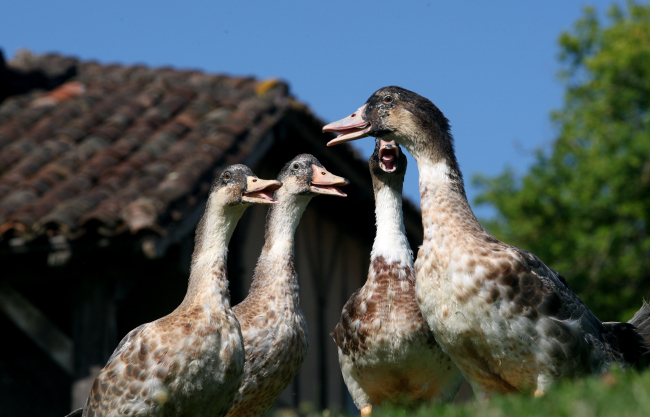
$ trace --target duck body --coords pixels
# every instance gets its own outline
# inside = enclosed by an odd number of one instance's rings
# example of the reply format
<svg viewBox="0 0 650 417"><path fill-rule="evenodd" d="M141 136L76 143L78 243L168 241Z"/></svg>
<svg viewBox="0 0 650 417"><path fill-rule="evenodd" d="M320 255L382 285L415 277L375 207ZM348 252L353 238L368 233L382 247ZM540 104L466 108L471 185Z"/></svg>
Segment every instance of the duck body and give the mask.
<svg viewBox="0 0 650 417"><path fill-rule="evenodd" d="M221 309L209 305L184 311L177 311L163 318L136 328L123 339L112 357L96 379L91 391L91 398L86 407L86 416L158 415L183 415L202 416L225 415L241 382L244 363L244 351L239 325L232 312L219 314ZM179 354L169 351L170 340L183 340L184 353Z"/></svg>
<svg viewBox="0 0 650 417"><path fill-rule="evenodd" d="M318 194L345 196L336 186L348 184L348 180L329 174L313 155L302 154L287 163L277 178L285 185L274 194L277 202L268 212L266 225L265 244L259 257L248 296L232 309L241 325L246 355L243 382L227 415L231 417L262 416L272 407L276 399L289 384L300 369L308 351L309 338L306 320L300 306L298 277L294 265L294 244L295 232L303 213L311 199Z"/></svg>
<svg viewBox="0 0 650 417"><path fill-rule="evenodd" d="M417 300L423 314L440 345L466 377L479 397L496 393L533 390L541 396L555 380L604 371L610 363L634 364L648 349L635 326L629 323L602 323L577 296L563 277L529 252L498 241L478 223L466 198L462 176L455 156L449 122L433 103L415 93L398 87L386 87L379 90L353 115L329 125L323 129L343 133L328 144L335 144L371 135L393 140L407 148L417 161L420 172L420 187L424 240L415 263Z"/></svg>
<svg viewBox="0 0 650 417"><path fill-rule="evenodd" d="M276 399L288 385L300 369L308 351L309 338L306 320L300 307L299 288L292 258L279 259L271 255L259 257L257 272L274 279L270 282L259 282L259 291L251 291L250 295L233 309L242 325L246 356L244 375L245 379L237 395L237 399L229 411L228 416L262 416L272 407Z"/></svg>
<svg viewBox="0 0 650 417"><path fill-rule="evenodd" d="M447 185L433 186L428 181L423 194L423 217L429 225L425 230L424 240L415 265L418 277L417 292L420 308L433 328L439 343L463 372L479 395L496 392L500 393L535 390L543 393L554 379L596 372L618 356L608 350L602 337L603 325L577 297L563 278L530 253L499 242L480 227L469 210L459 210L464 204ZM427 179L426 168L422 174Z"/></svg>
<svg viewBox="0 0 650 417"><path fill-rule="evenodd" d="M338 347L339 360L344 380L357 407L364 413L369 407L385 404L401 406L415 406L432 401L444 402L452 400L462 381L461 373L437 343L417 304L412 253L404 230L401 194L404 173L406 169L406 158L395 143L377 140L376 150L370 161L376 204L377 233L373 246L367 282L352 295L343 308L341 319L333 334ZM386 153L395 151L390 166L393 170L386 171L380 160L389 158Z"/></svg>
<svg viewBox="0 0 650 417"><path fill-rule="evenodd" d="M415 287L413 269L400 267L394 263L387 263L381 256L371 262L369 278L373 282L356 291L344 307L341 320L334 333L338 348L339 361L344 380L358 409L385 404L400 406L414 406L432 401L445 402L452 400L462 381L462 376L451 360L438 345L415 300Z"/></svg>
<svg viewBox="0 0 650 417"><path fill-rule="evenodd" d="M83 411L83 416L222 416L226 414L242 381L244 365L244 347L239 324L230 307L226 262L227 246L235 226L247 206L252 203L272 203L274 199L266 192L278 188L281 183L259 179L244 165L235 165L226 169L213 186L204 215L197 229L195 250L193 255L188 290L182 304L169 315L136 328L123 339L95 380Z"/></svg>

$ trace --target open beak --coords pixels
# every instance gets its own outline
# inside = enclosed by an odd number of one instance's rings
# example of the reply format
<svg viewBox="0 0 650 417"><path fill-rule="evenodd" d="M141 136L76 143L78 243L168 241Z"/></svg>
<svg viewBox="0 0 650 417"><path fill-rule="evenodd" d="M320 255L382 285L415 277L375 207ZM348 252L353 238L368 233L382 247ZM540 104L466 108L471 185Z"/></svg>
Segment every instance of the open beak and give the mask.
<svg viewBox="0 0 650 417"><path fill-rule="evenodd" d="M337 186L344 186L349 184L349 180L332 174L325 169L312 164L313 175L311 181L310 190L315 193L335 196L346 197L347 195L340 190Z"/></svg>
<svg viewBox="0 0 650 417"><path fill-rule="evenodd" d="M397 162L399 159L399 148L394 140L386 141L380 138L379 159L379 165L382 170L388 173L394 172L397 168Z"/></svg>
<svg viewBox="0 0 650 417"><path fill-rule="evenodd" d="M368 136L372 126L369 122L365 121L362 116L367 105L365 104L351 115L345 118L327 125L323 127L323 132L331 132L340 133L340 135L326 144L330 146L354 140Z"/></svg>
<svg viewBox="0 0 650 417"><path fill-rule="evenodd" d="M264 180L251 176L247 176L247 185L246 190L242 195L242 201L247 203L270 204L275 204L277 201L272 197L272 192L278 189L282 186L281 182L274 180Z"/></svg>

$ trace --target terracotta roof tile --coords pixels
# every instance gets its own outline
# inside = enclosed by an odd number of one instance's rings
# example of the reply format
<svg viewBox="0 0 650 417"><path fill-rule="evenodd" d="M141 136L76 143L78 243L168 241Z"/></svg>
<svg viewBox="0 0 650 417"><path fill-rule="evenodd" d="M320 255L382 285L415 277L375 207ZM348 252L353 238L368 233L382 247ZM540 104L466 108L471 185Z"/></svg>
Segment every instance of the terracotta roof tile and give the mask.
<svg viewBox="0 0 650 417"><path fill-rule="evenodd" d="M182 221L187 212L182 207L194 206L208 190L204 184L206 176L227 163L240 162L252 151L261 137L277 123L289 101L288 86L276 80L259 81L249 77L238 78L165 68L151 69L144 66L103 65L55 55L32 55L22 51L8 66L21 71L41 71L52 77L71 77L51 91L36 90L4 100L0 105L0 245L5 245L13 236L28 241L44 235L61 234L73 239L89 231L109 235L149 230L163 235L172 222ZM178 201L184 201L179 208L174 208Z"/></svg>

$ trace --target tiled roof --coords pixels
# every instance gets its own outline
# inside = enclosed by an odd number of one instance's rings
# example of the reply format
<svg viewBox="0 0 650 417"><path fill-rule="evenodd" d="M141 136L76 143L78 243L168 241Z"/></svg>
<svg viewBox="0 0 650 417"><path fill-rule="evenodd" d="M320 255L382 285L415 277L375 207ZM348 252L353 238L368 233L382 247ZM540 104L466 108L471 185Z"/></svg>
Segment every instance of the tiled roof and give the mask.
<svg viewBox="0 0 650 417"><path fill-rule="evenodd" d="M142 66L105 65L54 55L35 55L24 52L8 65L15 73L40 71L52 78L66 74L74 75L52 91L33 90L24 94L11 96L0 103L0 247L13 239L28 242L46 236L62 235L71 240L88 233L112 236L144 230L164 234L168 225L183 220L206 194L214 171L221 166L244 161L281 117L290 100L286 84L273 80L264 81L165 68L153 69Z"/></svg>

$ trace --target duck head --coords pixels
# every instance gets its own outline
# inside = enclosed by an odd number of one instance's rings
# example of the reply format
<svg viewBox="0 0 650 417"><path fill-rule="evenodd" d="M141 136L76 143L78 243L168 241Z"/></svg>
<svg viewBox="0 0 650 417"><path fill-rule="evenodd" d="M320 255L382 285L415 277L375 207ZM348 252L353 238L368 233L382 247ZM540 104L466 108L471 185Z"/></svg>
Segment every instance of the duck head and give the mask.
<svg viewBox="0 0 650 417"><path fill-rule="evenodd" d="M379 89L368 99L366 103L350 116L327 125L323 128L323 132L333 132L341 134L326 145L331 146L369 136L373 136L395 141L406 148L417 158L417 151L434 145L441 145L449 151L453 152L451 145L452 139L449 130L449 122L438 108L429 100L411 91L395 86L390 86Z"/></svg>
<svg viewBox="0 0 650 417"><path fill-rule="evenodd" d="M387 140L380 138L376 138L374 152L369 160L370 169L372 174L376 176L385 176L385 174L394 174L397 176L405 174L407 165L407 159L405 155L401 150L400 146L393 140Z"/></svg>
<svg viewBox="0 0 650 417"><path fill-rule="evenodd" d="M273 180L264 180L259 178L245 165L237 164L227 167L213 184L211 194L225 206L234 206L256 204L273 204L277 202L272 195L273 191L279 189L282 185L281 181Z"/></svg>
<svg viewBox="0 0 650 417"><path fill-rule="evenodd" d="M387 186L396 190L401 193L407 166L407 160L406 156L401 150L400 146L393 140L385 140L380 138L376 138L375 150L369 160L369 166L375 192L377 192L382 187Z"/></svg>
<svg viewBox="0 0 650 417"><path fill-rule="evenodd" d="M301 154L294 158L285 165L278 176L278 178L283 184L283 191L298 195L308 195L312 196L320 194L346 197L345 193L341 191L338 187L349 184L348 180L330 173L322 165L315 157L309 154Z"/></svg>

